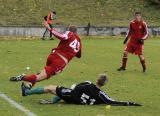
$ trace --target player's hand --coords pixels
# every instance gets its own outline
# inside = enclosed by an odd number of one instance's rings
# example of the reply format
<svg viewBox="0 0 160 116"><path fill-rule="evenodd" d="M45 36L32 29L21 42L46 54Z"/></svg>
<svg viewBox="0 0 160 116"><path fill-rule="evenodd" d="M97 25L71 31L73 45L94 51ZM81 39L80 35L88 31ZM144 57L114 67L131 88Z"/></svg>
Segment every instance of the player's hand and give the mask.
<svg viewBox="0 0 160 116"><path fill-rule="evenodd" d="M53 104L53 101L51 100L41 99L43 100L39 100L39 103L44 105L45 104Z"/></svg>
<svg viewBox="0 0 160 116"><path fill-rule="evenodd" d="M132 102L128 102L128 106L143 106L140 104Z"/></svg>
<svg viewBox="0 0 160 116"><path fill-rule="evenodd" d="M144 40L140 38L139 40L138 38L138 42L139 44L143 44L144 42Z"/></svg>

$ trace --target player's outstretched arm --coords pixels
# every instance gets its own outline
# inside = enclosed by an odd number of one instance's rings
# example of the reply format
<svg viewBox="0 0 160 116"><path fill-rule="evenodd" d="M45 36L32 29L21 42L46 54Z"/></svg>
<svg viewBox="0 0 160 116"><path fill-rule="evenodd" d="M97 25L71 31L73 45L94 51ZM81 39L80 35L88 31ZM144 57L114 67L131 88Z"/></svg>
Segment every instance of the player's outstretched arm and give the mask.
<svg viewBox="0 0 160 116"><path fill-rule="evenodd" d="M104 93L105 92L100 91L99 95L102 100L103 100L105 104L107 104L115 106L141 106L141 105L133 102L123 101L116 101L112 99Z"/></svg>
<svg viewBox="0 0 160 116"><path fill-rule="evenodd" d="M51 29L46 21L44 21L44 26L57 38L61 40L67 40L68 38L68 32L67 32L63 34L59 32L52 28L53 29Z"/></svg>

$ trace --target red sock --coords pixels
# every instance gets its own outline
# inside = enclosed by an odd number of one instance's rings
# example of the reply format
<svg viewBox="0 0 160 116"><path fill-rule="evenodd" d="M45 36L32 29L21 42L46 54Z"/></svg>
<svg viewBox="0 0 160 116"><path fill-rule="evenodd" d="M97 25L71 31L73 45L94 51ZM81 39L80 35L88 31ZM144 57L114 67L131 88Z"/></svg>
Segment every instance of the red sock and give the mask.
<svg viewBox="0 0 160 116"><path fill-rule="evenodd" d="M30 83L35 84L37 76L33 74L33 75L28 76L24 76L23 80L25 81L32 82Z"/></svg>
<svg viewBox="0 0 160 116"><path fill-rule="evenodd" d="M122 67L125 68L126 68L127 59L129 59L127 57L123 57L122 62Z"/></svg>

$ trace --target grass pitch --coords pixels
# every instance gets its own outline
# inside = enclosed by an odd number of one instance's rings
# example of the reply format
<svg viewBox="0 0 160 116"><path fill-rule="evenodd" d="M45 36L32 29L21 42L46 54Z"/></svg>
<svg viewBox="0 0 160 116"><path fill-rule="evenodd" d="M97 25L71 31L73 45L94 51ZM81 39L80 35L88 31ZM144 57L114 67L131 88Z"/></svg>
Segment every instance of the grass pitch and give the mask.
<svg viewBox="0 0 160 116"><path fill-rule="evenodd" d="M129 55L129 58L127 70L124 72L118 72L115 70L119 67L123 50L122 39L117 39L113 37L105 37L106 39L101 38L97 39L91 37L89 38L83 38L83 56L81 60L76 59L72 60L64 71L60 74L45 81L39 83L35 86L44 86L50 84L58 85L62 85L68 87L72 84L87 80L95 82L96 76L100 73L106 72L109 76L109 83L102 88L105 91L113 98L120 100L124 100L135 101L144 105L141 107L113 107L109 110L105 110L105 105L89 106L74 105L68 104L42 105L38 104L39 99L47 98L51 98L53 95L37 95L25 97L21 97L20 86L20 82L14 83L8 81L10 76L17 75L23 73L27 74L34 73L38 71L44 67L45 63L47 57L50 52L51 48L56 47L58 40L51 41L31 40L1 40L0 43L0 91L4 93L9 96L16 101L39 116L48 116L52 115L57 116L118 116L143 116L141 115L150 116L159 116L160 110L160 92L159 94L160 88L160 74L159 70L160 60L159 62L160 39L155 38L151 38L145 42L145 58L146 56L148 70L145 74L140 71L142 71L141 66L137 57L133 55ZM25 115L2 99L0 97L0 116L22 116ZM27 65L32 68L30 70L26 70Z"/></svg>

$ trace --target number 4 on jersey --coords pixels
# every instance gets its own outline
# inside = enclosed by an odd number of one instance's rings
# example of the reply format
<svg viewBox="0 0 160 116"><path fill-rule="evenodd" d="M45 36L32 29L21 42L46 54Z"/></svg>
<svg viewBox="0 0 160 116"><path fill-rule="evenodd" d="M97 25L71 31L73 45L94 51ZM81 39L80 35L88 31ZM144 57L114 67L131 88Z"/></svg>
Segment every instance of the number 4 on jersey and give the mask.
<svg viewBox="0 0 160 116"><path fill-rule="evenodd" d="M80 41L79 43L76 39L69 44L69 46L75 51L73 52L78 52L80 49Z"/></svg>
<svg viewBox="0 0 160 116"><path fill-rule="evenodd" d="M87 100L89 103L89 105L93 105L95 101L96 103L96 100L94 99L90 99L90 96L89 96L84 93L81 95L81 103L83 104L87 104Z"/></svg>

